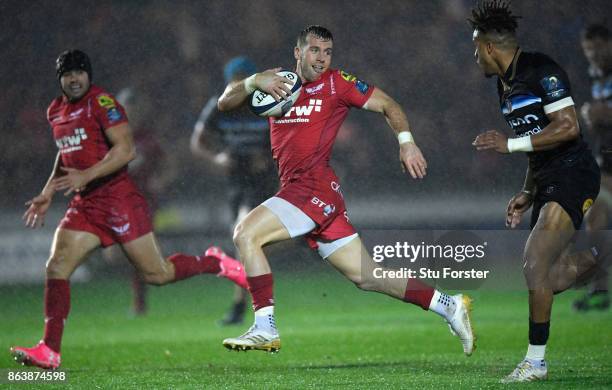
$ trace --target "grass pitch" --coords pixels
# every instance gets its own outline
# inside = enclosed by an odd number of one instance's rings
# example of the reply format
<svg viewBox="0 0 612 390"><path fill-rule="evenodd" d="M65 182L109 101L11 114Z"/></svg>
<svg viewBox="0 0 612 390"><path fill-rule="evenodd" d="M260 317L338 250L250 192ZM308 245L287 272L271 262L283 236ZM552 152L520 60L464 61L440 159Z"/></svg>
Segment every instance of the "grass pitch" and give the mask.
<svg viewBox="0 0 612 390"><path fill-rule="evenodd" d="M223 338L241 334L251 324L250 314L243 326L222 328L215 324L229 305L232 289L228 282L207 275L169 286L150 289L150 313L141 319L129 316L130 290L128 281L115 280L73 285L71 314L66 327L62 353L62 370L67 372L68 382L56 385L36 383L6 384L7 370L26 370L10 359L8 349L13 344L31 346L42 337L42 287L0 287L0 359L1 387L22 388L48 388L101 389L264 388L481 388L502 387L498 383L524 356L527 343L527 293L471 293L475 300L474 322L478 336L478 348L471 358L464 357L459 341L450 334L442 319L435 315L377 294L360 292L329 268L313 267L316 271L307 273L277 273L275 282L277 323L281 332L282 348L278 355L258 351L229 352L220 345ZM612 388L612 312L577 314L570 309L570 302L579 292L571 291L556 297L547 356L550 381L528 385L534 388Z"/></svg>

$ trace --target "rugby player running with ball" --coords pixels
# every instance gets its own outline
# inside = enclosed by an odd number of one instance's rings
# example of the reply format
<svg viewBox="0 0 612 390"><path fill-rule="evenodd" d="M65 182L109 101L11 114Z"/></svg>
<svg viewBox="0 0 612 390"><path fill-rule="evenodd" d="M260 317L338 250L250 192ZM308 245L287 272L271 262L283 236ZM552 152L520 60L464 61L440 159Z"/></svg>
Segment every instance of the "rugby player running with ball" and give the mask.
<svg viewBox="0 0 612 390"><path fill-rule="evenodd" d="M461 341L465 355L470 355L474 348L474 337L469 317L470 299L463 295L449 296L415 279L382 279L373 277L373 271L378 265L373 261L349 220L338 179L329 164L331 152L338 130L352 106L382 114L399 141L399 157L404 168L414 178L423 178L426 173L427 163L414 141L405 113L399 105L384 92L343 71L330 68L333 48L332 33L324 27L313 25L300 32L294 52L296 71L303 83L302 93L291 109L281 118L269 118L273 156L278 166L281 183L280 191L250 212L237 226L234 232L234 242L244 263L255 313L254 323L248 331L239 337L225 339L222 344L230 349L244 350L253 349L275 351L280 348L280 339L274 316L273 279L270 267L262 248L267 245L305 235L309 245L361 290L379 292L433 311L444 318ZM289 80L275 74L279 69L272 69L229 84L218 101L220 111L234 110L241 106L256 89L266 92L279 101L290 94Z"/></svg>

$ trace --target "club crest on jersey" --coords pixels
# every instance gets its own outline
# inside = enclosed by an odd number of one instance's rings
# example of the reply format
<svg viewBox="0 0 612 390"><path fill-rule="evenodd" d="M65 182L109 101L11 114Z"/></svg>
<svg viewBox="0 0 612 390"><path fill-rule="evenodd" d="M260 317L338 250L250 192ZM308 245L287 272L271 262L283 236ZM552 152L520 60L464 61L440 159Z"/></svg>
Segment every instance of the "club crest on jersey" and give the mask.
<svg viewBox="0 0 612 390"><path fill-rule="evenodd" d="M81 115L80 114L85 110L82 108L78 110L70 113L68 117L69 117L69 120L72 120L77 118Z"/></svg>
<svg viewBox="0 0 612 390"><path fill-rule="evenodd" d="M119 235L123 235L127 233L130 227L130 223L129 222L125 224L120 226L111 226L111 229L117 233Z"/></svg>
<svg viewBox="0 0 612 390"><path fill-rule="evenodd" d="M58 148L62 154L68 153L82 149L81 141L88 138L84 128L76 128L74 131L74 135L69 136L65 136L56 140L56 144Z"/></svg>
<svg viewBox="0 0 612 390"><path fill-rule="evenodd" d="M558 76L552 75L554 76L547 76L540 80L540 83L545 92L547 96L552 98L556 98L561 96L567 92L566 88L562 80Z"/></svg>

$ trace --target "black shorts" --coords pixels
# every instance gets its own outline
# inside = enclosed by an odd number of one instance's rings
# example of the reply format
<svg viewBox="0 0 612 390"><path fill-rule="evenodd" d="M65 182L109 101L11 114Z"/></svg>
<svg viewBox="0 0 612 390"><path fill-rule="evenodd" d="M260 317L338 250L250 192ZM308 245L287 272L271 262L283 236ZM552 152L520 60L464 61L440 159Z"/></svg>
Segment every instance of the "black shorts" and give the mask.
<svg viewBox="0 0 612 390"><path fill-rule="evenodd" d="M577 156L567 157L555 161L545 168L538 171L533 175L536 183L536 192L531 219L532 230L538 219L541 208L548 202L555 202L560 204L569 215L576 230L580 229L584 215L596 199L600 188L600 171L596 161L589 152Z"/></svg>

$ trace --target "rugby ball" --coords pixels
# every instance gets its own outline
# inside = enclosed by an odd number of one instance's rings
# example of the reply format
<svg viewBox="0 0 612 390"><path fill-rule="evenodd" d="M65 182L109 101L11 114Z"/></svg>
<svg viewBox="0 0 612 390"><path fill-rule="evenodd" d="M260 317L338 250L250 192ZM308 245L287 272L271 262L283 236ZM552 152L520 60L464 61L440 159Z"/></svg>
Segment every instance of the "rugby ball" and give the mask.
<svg viewBox="0 0 612 390"><path fill-rule="evenodd" d="M257 115L264 117L279 117L285 114L293 105L300 95L302 83L300 77L294 72L283 70L275 74L285 77L291 81L291 85L287 84L291 90L291 96L284 100L278 102L270 95L265 92L256 89L249 98L249 107L251 111Z"/></svg>

